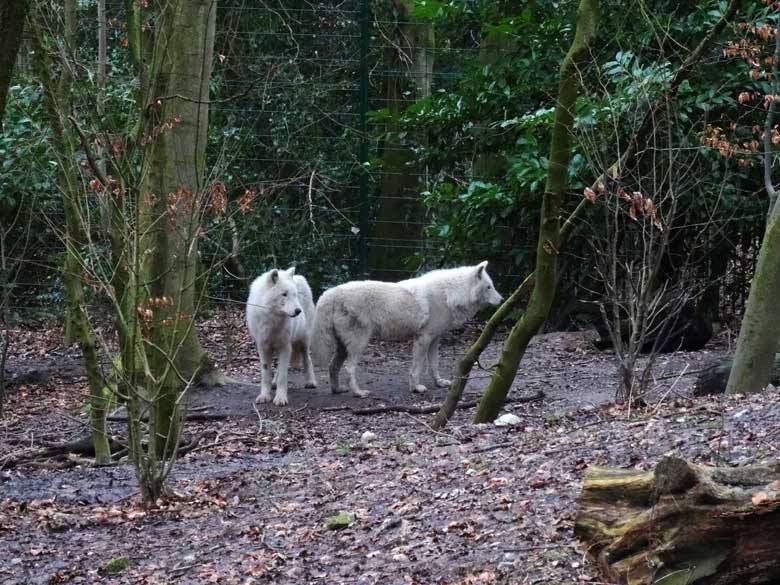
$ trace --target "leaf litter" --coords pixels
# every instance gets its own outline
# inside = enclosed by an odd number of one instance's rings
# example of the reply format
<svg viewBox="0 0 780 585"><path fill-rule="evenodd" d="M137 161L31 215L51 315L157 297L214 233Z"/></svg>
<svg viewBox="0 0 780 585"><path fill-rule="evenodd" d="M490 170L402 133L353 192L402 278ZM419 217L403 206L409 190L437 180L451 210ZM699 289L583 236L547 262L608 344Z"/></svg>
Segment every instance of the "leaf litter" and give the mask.
<svg viewBox="0 0 780 585"><path fill-rule="evenodd" d="M426 416L396 412L358 417L340 406L421 403L405 389L409 344L374 344L369 348L361 375L375 396L367 402L330 394L319 370L320 389L303 391L294 373L290 407L251 408L257 389L249 384L194 392L190 403L228 418L187 423L186 435L203 437L197 447L176 463L167 496L149 507L141 504L131 467L125 462L106 468L93 468L86 459L67 457L38 460L6 469L4 462L83 435L87 420L82 407L88 393L75 350L59 347L60 331L53 327L44 332L18 331L10 368L17 376L58 364L44 379L16 385L8 398L6 417L0 420L0 548L5 554L0 569L0 583L110 583L440 584L568 584L600 581L572 534L576 500L587 465L607 465L651 469L663 455L674 454L705 464L741 465L778 457L780 414L777 390L758 396L691 398L692 377L681 378L671 393L672 373L697 370L702 364L725 353L725 348L663 356L657 388L645 407L629 409L609 402L614 391L614 368L609 356L593 349L586 333L551 333L534 340L512 392L520 396L544 390L545 400L505 408L521 421L513 426L471 425L470 410L459 411L444 432L429 431ZM233 378L257 383L257 362L247 337L235 329L236 314L219 314L204 324L203 339ZM478 330L469 327L451 334L443 344L443 365L451 366ZM485 381L486 373L476 370L465 398L474 398ZM484 356L483 365L492 362L501 346L494 342ZM430 391L426 403L440 401L443 391ZM114 422L111 431L121 435L123 424Z"/></svg>

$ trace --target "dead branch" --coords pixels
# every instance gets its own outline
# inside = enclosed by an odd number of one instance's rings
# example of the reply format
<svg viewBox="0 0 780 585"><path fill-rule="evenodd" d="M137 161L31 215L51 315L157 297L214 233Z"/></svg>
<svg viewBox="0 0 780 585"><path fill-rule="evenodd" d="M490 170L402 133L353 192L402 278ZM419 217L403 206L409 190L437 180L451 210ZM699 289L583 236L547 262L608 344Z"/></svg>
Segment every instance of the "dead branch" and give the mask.
<svg viewBox="0 0 780 585"><path fill-rule="evenodd" d="M386 405L356 409L348 407L343 408L337 407L323 410L348 410L351 414L360 415L368 415L381 414L393 412L398 412L410 414L429 414L439 411L440 405L411 406L397 405ZM545 397L545 393L541 390L532 395L516 398L506 401L506 403L529 403L541 400ZM479 400L474 400L459 403L456 407L457 410L472 408L478 405Z"/></svg>

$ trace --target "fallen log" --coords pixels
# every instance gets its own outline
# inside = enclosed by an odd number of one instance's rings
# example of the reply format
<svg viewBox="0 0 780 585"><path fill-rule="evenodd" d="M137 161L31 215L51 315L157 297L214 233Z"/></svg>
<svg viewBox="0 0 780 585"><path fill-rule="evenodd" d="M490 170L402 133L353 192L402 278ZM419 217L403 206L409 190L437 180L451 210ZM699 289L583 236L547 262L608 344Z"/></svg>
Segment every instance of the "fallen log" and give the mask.
<svg viewBox="0 0 780 585"><path fill-rule="evenodd" d="M43 448L27 453L16 456L10 455L0 460L0 470L5 470L24 465L45 466L47 461L68 461L72 463L83 458L94 457L95 453L91 435L87 434L72 441L62 443L46 444ZM129 452L125 438L109 437L109 445L111 449L111 456L113 463ZM183 440L177 452L177 458L197 449L205 434L200 434L188 441ZM60 468L58 465L51 468ZM75 456L78 460L71 459ZM147 447L146 442L143 447Z"/></svg>
<svg viewBox="0 0 780 585"><path fill-rule="evenodd" d="M87 457L94 457L95 451L91 433L87 433L73 440L63 443L54 443L44 442L43 447L17 456L10 455L4 459L0 459L0 469L10 469L22 465L26 465L36 461L52 460L56 459L65 460L71 455ZM121 438L110 436L108 441L112 457L115 461L117 454L127 450Z"/></svg>
<svg viewBox="0 0 780 585"><path fill-rule="evenodd" d="M693 392L694 396L723 394L725 392L733 361L733 356L725 356L717 359L701 370L695 382ZM770 377L770 383L776 386L780 386L780 355L778 355Z"/></svg>
<svg viewBox="0 0 780 585"><path fill-rule="evenodd" d="M693 464L675 457L661 459L654 471L646 472L593 467L588 470L579 499L574 530L575 536L585 543L589 558L608 582L630 585L758 585L780 583L780 464L758 465L734 468L717 468Z"/></svg>
<svg viewBox="0 0 780 585"><path fill-rule="evenodd" d="M208 407L205 406L201 407L188 409L183 416L183 420L188 421L200 421L221 420L230 418L230 413L212 413L207 411ZM106 420L112 422L126 422L128 418L126 407L122 406L117 409L106 417ZM141 418L141 421L148 422L148 412L144 412Z"/></svg>

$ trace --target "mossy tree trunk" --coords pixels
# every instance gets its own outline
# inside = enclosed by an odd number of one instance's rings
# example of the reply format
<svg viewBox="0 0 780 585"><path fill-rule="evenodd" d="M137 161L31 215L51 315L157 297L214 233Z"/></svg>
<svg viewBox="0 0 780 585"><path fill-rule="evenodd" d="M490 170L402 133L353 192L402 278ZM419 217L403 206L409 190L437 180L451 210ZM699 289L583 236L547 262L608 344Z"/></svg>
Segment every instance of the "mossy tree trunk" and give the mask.
<svg viewBox="0 0 780 585"><path fill-rule="evenodd" d="M211 373L213 368L197 337L194 319L199 301L196 294L198 246L197 240L202 223L203 201L207 190L204 184L210 83L215 33L216 0L181 0L164 4L157 18L155 43L149 76L150 84L144 93L144 107L141 125L144 147L139 204L139 231L145 260L141 272L147 285L143 308L152 312L147 324L149 365L156 385L156 394L151 397L153 405L151 448L159 454L171 452L178 437L179 409L183 389L195 380Z"/></svg>
<svg viewBox="0 0 780 585"><path fill-rule="evenodd" d="M496 369L487 388L484 392L474 418L475 423L489 422L495 419L503 405L523 355L531 339L543 325L551 307L557 284L557 267L560 242L560 225L561 203L568 180L568 168L571 155L571 136L575 102L579 89L579 64L588 54L588 48L595 35L599 11L599 0L581 0L578 9L575 37L570 48L561 65L558 95L552 134L549 169L540 212L540 227L534 276L535 282L527 310L513 328L504 344Z"/></svg>
<svg viewBox="0 0 780 585"><path fill-rule="evenodd" d="M780 344L780 304L777 291L780 286L780 199L772 181L772 163L774 159L771 135L774 124L776 101L772 98L769 105L764 126L764 182L769 200L767 223L740 330L733 363L726 390L728 394L760 392L769 384L776 353ZM772 95L778 95L780 67L780 25L775 30L775 48L772 70Z"/></svg>
<svg viewBox="0 0 780 585"><path fill-rule="evenodd" d="M395 36L397 45L386 50L386 62L390 72L386 80L385 97L390 116L385 132L382 160L382 172L379 182L368 256L369 269L372 277L383 280L399 280L398 272L404 270L404 260L415 252L422 234L423 209L419 198L420 168L414 164L415 153L406 142L398 137L399 127L398 119L404 110L405 92L411 77L417 100L431 96L433 74L435 35L433 23L413 23L410 14L414 6L414 0L401 0L394 3L397 10L398 23Z"/></svg>
<svg viewBox="0 0 780 585"><path fill-rule="evenodd" d="M22 42L25 20L30 4L29 0L3 0L0 4L0 133L3 128L2 122L7 95L13 73L16 60Z"/></svg>
<svg viewBox="0 0 780 585"><path fill-rule="evenodd" d="M72 84L71 63L64 60L57 63L50 56L48 43L55 40L44 33L44 14L39 8L32 12L32 34L35 47L35 62L43 88L44 104L52 131L54 153L58 167L58 184L61 192L65 217L63 279L68 307L66 319L67 343L77 342L83 354L90 395L90 419L97 464L109 464L111 454L106 428L106 409L108 400L105 377L102 370L94 332L85 311L84 281L87 276L83 263L82 250L88 237L82 208L79 203L80 189L73 171L76 161L74 133L67 119L70 110L69 99ZM76 0L64 0L62 16L62 33L58 42L63 44L59 55L71 56L74 50L76 23ZM60 72L56 81L52 74L53 70Z"/></svg>
<svg viewBox="0 0 780 585"><path fill-rule="evenodd" d="M780 578L780 497L780 465L759 465L735 468L715 468L692 464L681 459L670 457L660 461L654 471L646 472L592 467L588 470L577 504L574 533L585 545L588 555L607 582L631 585L729 585L777 583Z"/></svg>
<svg viewBox="0 0 780 585"><path fill-rule="evenodd" d="M727 386L727 394L757 392L764 390L770 382L775 356L780 345L780 300L777 295L780 284L780 213L775 213L768 221L759 256L738 338L733 365Z"/></svg>

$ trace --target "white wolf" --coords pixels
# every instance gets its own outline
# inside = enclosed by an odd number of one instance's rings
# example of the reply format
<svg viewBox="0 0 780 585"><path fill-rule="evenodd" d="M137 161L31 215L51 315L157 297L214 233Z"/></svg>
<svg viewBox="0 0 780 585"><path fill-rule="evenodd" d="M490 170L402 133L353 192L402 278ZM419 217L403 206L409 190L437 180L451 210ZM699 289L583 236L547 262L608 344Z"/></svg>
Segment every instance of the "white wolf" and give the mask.
<svg viewBox="0 0 780 585"><path fill-rule="evenodd" d="M502 300L486 270L487 261L474 266L436 270L419 277L395 283L372 281L354 281L327 290L318 301L312 340L312 350L316 361L324 365L335 354L328 368L332 393L339 393L339 372L343 364L349 376L349 387L353 394L363 397L370 393L359 387L356 377L357 364L371 337L387 340L399 340L414 339L410 383L411 391L423 392L428 389L419 381L427 363L436 384L441 387L448 386L451 382L440 376L438 366L438 346L443 333L468 321L484 304L496 305Z"/></svg>
<svg viewBox="0 0 780 585"><path fill-rule="evenodd" d="M273 269L256 278L251 285L246 310L246 320L249 331L256 344L261 363L261 391L256 400L263 402L271 401L272 384L276 386L274 405L287 405L288 368L292 357L294 363L299 356L305 372L305 387L313 389L317 385L310 353L310 341L315 309L311 290L305 278L295 274L295 267L285 270ZM278 355L277 369L272 383L269 378L274 355Z"/></svg>

